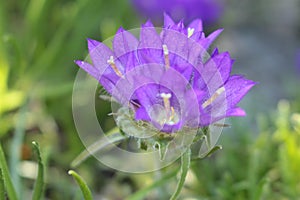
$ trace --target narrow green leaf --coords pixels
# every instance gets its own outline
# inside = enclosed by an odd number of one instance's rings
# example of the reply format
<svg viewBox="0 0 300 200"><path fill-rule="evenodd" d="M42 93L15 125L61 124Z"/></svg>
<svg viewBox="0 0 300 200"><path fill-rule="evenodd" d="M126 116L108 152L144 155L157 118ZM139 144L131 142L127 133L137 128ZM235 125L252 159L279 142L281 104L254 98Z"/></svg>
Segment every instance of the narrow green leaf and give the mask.
<svg viewBox="0 0 300 200"><path fill-rule="evenodd" d="M132 195L126 198L125 200L140 200L145 199L145 197L148 193L156 188L160 187L169 181L169 179L170 179L176 176L177 172L178 172L178 168L176 168L176 169L167 174L166 174L163 176L157 181L156 181L150 185L138 191Z"/></svg>
<svg viewBox="0 0 300 200"><path fill-rule="evenodd" d="M191 156L191 150L189 147L183 155L182 154L181 161L180 178L177 186L175 191L171 197L170 200L176 200L179 196L182 189L184 185L185 180L187 175L188 169L189 171Z"/></svg>
<svg viewBox="0 0 300 200"><path fill-rule="evenodd" d="M42 196L43 192L44 184L44 167L41 155L40 150L39 144L37 142L33 141L32 144L37 155L38 161L38 173L35 185L34 187L32 199L35 200L40 200Z"/></svg>
<svg viewBox="0 0 300 200"><path fill-rule="evenodd" d="M215 146L209 150L209 151L194 158L191 159L194 160L203 159L207 157L208 157L214 153L215 152L219 150L222 150L222 146L221 145L217 145Z"/></svg>
<svg viewBox="0 0 300 200"><path fill-rule="evenodd" d="M18 199L17 194L13 185L9 172L5 157L1 144L0 147L0 168L1 168L4 181L6 190L9 198L11 200L16 200Z"/></svg>
<svg viewBox="0 0 300 200"><path fill-rule="evenodd" d="M5 200L5 188L3 176L1 168L0 169L0 200Z"/></svg>
<svg viewBox="0 0 300 200"><path fill-rule="evenodd" d="M92 194L86 183L82 178L82 177L78 175L75 171L71 170L70 171L69 169L68 174L73 176L73 177L76 181L78 185L79 185L82 192L83 196L85 200L93 200Z"/></svg>
<svg viewBox="0 0 300 200"><path fill-rule="evenodd" d="M114 132L116 133L106 135L107 139L107 140L100 139L100 140L94 143L86 149L81 153L72 161L71 166L73 168L77 167L79 165L93 154L107 147L113 143L117 143L127 138L118 132ZM117 131L117 129L116 128L109 132L116 131Z"/></svg>

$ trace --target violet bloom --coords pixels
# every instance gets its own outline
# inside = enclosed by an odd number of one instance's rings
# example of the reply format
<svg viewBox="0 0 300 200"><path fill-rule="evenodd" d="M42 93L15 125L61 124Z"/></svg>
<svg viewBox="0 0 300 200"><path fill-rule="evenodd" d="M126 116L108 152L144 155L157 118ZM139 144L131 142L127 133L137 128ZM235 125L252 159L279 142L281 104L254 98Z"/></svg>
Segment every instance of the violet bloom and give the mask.
<svg viewBox="0 0 300 200"><path fill-rule="evenodd" d="M222 14L223 10L223 6L221 0L132 0L133 4L140 13L145 16L154 19L161 19L165 11L172 16L175 20L184 19L187 23L194 19L199 18L203 20L205 24L212 24L218 20Z"/></svg>
<svg viewBox="0 0 300 200"><path fill-rule="evenodd" d="M164 15L164 27L159 34L149 20L141 27L139 40L132 34L120 28L113 40L113 49L108 48L105 44L88 38L88 48L92 64L82 61L76 61L76 64L98 80L111 96L124 107L128 107L132 112L132 119L137 122L142 121L151 125L161 132L169 133L179 131L186 127L191 128L199 128L209 125L227 117L236 116L244 116L245 112L236 106L244 96L256 83L239 75L230 75L233 62L228 52L220 53L216 48L208 58L206 51L222 30L218 30L205 37L202 28L202 21L198 19L191 22L189 26L185 27L182 22L176 23L167 15Z"/></svg>

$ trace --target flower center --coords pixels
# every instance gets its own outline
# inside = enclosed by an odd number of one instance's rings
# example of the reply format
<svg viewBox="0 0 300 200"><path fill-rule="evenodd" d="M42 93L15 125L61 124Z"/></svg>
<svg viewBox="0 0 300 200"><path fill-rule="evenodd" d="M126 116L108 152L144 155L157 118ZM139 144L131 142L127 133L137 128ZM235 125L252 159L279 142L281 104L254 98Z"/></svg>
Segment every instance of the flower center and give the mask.
<svg viewBox="0 0 300 200"><path fill-rule="evenodd" d="M113 56L109 56L111 57L107 60L108 65L109 64L116 74L117 75L122 78L124 78L124 77L120 71L117 67L114 61L114 57Z"/></svg>
<svg viewBox="0 0 300 200"><path fill-rule="evenodd" d="M163 100L164 107L163 105L163 108L160 104L155 110L154 108L154 113L153 113L156 120L157 121L162 125L164 124L171 125L178 123L179 119L179 117L177 113L175 111L174 106L173 108L170 104L170 98L173 96L169 93L161 93L160 96Z"/></svg>

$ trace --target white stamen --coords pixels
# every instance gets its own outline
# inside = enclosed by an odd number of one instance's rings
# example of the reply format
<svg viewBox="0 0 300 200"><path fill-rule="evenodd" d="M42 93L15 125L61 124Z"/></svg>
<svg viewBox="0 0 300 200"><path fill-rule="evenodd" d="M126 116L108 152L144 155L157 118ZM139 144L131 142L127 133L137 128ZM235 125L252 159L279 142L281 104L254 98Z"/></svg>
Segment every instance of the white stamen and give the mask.
<svg viewBox="0 0 300 200"><path fill-rule="evenodd" d="M212 101L215 101L218 97L220 95L225 91L225 87L222 87L220 88L206 101L202 104L202 107L205 108L211 104L214 102Z"/></svg>
<svg viewBox="0 0 300 200"><path fill-rule="evenodd" d="M164 57L166 69L170 68L169 52L169 51L167 47L168 46L164 44L162 45Z"/></svg>
<svg viewBox="0 0 300 200"><path fill-rule="evenodd" d="M164 99L170 99L172 96L172 94L170 93L161 93L160 96Z"/></svg>
<svg viewBox="0 0 300 200"><path fill-rule="evenodd" d="M109 56L111 57L107 60L108 65L109 64L116 74L117 75L122 78L124 78L122 74L118 68L117 67L114 61L114 57L113 56Z"/></svg>
<svg viewBox="0 0 300 200"><path fill-rule="evenodd" d="M192 28L189 27L188 30L188 38L189 38L194 34L194 30L196 29Z"/></svg>
<svg viewBox="0 0 300 200"><path fill-rule="evenodd" d="M162 46L164 55L169 55L169 49L168 51L167 45L163 44Z"/></svg>
<svg viewBox="0 0 300 200"><path fill-rule="evenodd" d="M167 124L171 126L175 124L175 122L171 121L170 120Z"/></svg>
<svg viewBox="0 0 300 200"><path fill-rule="evenodd" d="M111 65L111 64L115 64L114 59L113 55L112 57L111 55L108 61L107 59L107 63Z"/></svg>

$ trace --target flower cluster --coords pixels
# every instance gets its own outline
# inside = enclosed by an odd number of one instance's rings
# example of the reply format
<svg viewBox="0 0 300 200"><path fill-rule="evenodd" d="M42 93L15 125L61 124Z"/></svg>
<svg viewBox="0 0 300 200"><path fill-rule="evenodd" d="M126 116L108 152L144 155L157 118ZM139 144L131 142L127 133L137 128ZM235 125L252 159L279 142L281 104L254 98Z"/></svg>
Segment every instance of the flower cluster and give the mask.
<svg viewBox="0 0 300 200"><path fill-rule="evenodd" d="M193 21L185 28L183 22L175 23L170 16L164 14L164 26L159 34L150 21L141 26L139 39L131 33L120 28L112 41L113 50L102 43L88 38L88 49L92 64L84 61L76 61L76 64L98 80L111 96L124 107L129 107L133 114L135 121L142 121L152 125L161 132L170 133L178 131L185 127L197 128L207 126L227 117L236 116L244 116L245 112L236 106L244 96L256 83L239 75L230 75L233 62L228 52L220 53L216 48L209 57L207 50L211 44L222 31L220 28L206 37L202 28L202 21L198 19Z"/></svg>
<svg viewBox="0 0 300 200"><path fill-rule="evenodd" d="M163 12L169 13L174 19L178 20L183 18L187 21L191 22L190 21L197 18L201 18L206 24L212 24L218 20L221 15L223 10L223 6L220 0L131 0L136 8L141 14L154 19L162 18Z"/></svg>

